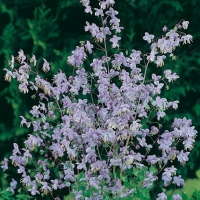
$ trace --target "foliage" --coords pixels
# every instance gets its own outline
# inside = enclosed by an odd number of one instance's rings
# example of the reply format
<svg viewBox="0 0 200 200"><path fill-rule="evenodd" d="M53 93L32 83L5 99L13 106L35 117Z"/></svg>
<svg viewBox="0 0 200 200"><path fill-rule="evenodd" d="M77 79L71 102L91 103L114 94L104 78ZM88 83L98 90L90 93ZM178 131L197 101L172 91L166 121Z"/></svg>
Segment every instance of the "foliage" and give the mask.
<svg viewBox="0 0 200 200"><path fill-rule="evenodd" d="M8 190L4 191L6 190L1 190L0 188L0 200L29 200L33 199L33 197L29 195L24 194L20 191L19 191L20 193L19 194L15 194L15 195L10 191Z"/></svg>

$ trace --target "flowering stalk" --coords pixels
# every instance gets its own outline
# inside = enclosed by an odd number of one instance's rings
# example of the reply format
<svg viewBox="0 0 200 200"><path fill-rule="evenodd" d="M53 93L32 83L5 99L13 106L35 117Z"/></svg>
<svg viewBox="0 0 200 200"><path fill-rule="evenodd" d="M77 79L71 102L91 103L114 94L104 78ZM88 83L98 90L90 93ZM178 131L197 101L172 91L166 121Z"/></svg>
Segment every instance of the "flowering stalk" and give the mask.
<svg viewBox="0 0 200 200"><path fill-rule="evenodd" d="M101 18L102 26L100 27L93 23L86 22L85 30L91 33L92 40L81 42L81 46L77 46L67 60L74 70L72 76L66 77L62 70L55 75L52 82L41 77L39 73L32 68L37 65L35 54L30 60L30 66L26 61L27 57L21 49L17 58L20 67L16 69L14 55L10 63L11 70L6 69L5 80L10 81L15 77L19 82L19 91L26 94L32 89L40 99L38 105L34 105L30 111L33 118L29 121L22 116L21 124L34 129L24 143L25 148L19 148L18 144L14 144L14 150L9 160L5 158L2 170L7 170L9 161L17 168L17 172L22 176L21 183L26 186L28 190L32 195L49 193L56 199L53 191L71 187L76 199L102 199L111 197L113 199L123 199L131 197L138 197L145 199L141 191L150 191L157 180L163 188L173 184L180 186L184 185L184 180L179 176L175 176L176 169L171 162L176 159L182 164L187 163L189 152L193 146L197 132L191 124L191 120L175 118L170 130L161 131L161 125L167 109L177 109L179 101L170 101L161 97L161 92L167 82L174 82L179 76L169 69L165 70L162 75L152 74L151 80L147 80L147 68L154 64L158 67L163 67L166 56L174 58L174 51L181 43L186 44L192 42L192 36L179 31L188 27L189 22L182 21L169 31L166 26L162 29L167 33L157 40L153 35L146 32L143 39L150 44L150 52L146 54L133 49L128 57L121 52L119 42L121 38L117 35L121 32L120 21L117 17L118 12L112 8L116 2L112 0L99 1L99 8L91 8L89 0L81 0L86 12ZM93 59L90 65L94 73L87 72L84 66L84 62L88 54L94 55L99 49L105 55ZM42 71L46 73L51 69L45 58ZM87 99L79 99L78 94L91 94L91 102ZM159 193L157 199L166 199L165 193ZM34 162L35 172L28 170ZM179 149L177 144L182 144L185 150ZM98 90L97 94L93 93L93 89ZM94 102L93 97L98 99L97 103ZM161 174L161 180L158 180L158 174ZM144 59L144 68L142 61L142 55ZM158 125L152 127L152 122ZM35 80L30 82L30 77ZM117 83L114 78L118 79Z"/></svg>

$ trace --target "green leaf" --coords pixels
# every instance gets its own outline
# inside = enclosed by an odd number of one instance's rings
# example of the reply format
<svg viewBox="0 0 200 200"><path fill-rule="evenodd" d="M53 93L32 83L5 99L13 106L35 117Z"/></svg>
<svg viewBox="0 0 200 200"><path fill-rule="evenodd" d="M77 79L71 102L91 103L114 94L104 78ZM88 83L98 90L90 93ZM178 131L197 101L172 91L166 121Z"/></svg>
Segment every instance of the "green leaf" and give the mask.
<svg viewBox="0 0 200 200"><path fill-rule="evenodd" d="M198 179L200 179L200 169L198 169L195 173Z"/></svg>
<svg viewBox="0 0 200 200"><path fill-rule="evenodd" d="M188 196L184 191L181 196L182 196L182 200L189 200Z"/></svg>
<svg viewBox="0 0 200 200"><path fill-rule="evenodd" d="M154 174L158 171L156 167L155 166L151 166L149 169L150 172L154 172L152 173Z"/></svg>
<svg viewBox="0 0 200 200"><path fill-rule="evenodd" d="M139 172L139 171L137 168L133 168L133 175L137 176Z"/></svg>
<svg viewBox="0 0 200 200"><path fill-rule="evenodd" d="M5 198L13 195L12 192L8 191L6 191L2 194L2 198L3 196Z"/></svg>
<svg viewBox="0 0 200 200"><path fill-rule="evenodd" d="M196 190L193 192L193 197L198 200L200 200L200 191Z"/></svg>

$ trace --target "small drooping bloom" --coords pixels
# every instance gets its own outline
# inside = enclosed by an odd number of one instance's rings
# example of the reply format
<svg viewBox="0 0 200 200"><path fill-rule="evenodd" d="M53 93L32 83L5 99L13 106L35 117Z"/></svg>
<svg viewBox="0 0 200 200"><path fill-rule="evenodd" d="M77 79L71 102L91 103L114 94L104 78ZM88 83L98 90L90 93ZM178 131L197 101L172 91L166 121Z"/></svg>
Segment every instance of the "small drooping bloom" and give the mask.
<svg viewBox="0 0 200 200"><path fill-rule="evenodd" d="M157 56L156 62L157 66L162 67L164 65L164 61L163 60L167 57L164 55L160 56Z"/></svg>
<svg viewBox="0 0 200 200"><path fill-rule="evenodd" d="M185 29L187 29L189 24L189 21L183 21L182 23L182 27Z"/></svg>
<svg viewBox="0 0 200 200"><path fill-rule="evenodd" d="M9 60L9 64L11 68L11 69L15 69L14 68L15 59L13 55L10 57L12 58L10 62Z"/></svg>
<svg viewBox="0 0 200 200"><path fill-rule="evenodd" d="M19 52L18 53L18 57L17 55L16 59L20 64L23 64L26 59L26 57L23 50L21 48Z"/></svg>
<svg viewBox="0 0 200 200"><path fill-rule="evenodd" d="M50 192L51 192L52 189L51 188L48 184L47 182L41 182L43 181L40 182L42 186L40 189L44 194L46 194Z"/></svg>
<svg viewBox="0 0 200 200"><path fill-rule="evenodd" d="M49 71L50 69L49 64L46 59L43 58L44 62L42 69L45 73Z"/></svg>
<svg viewBox="0 0 200 200"><path fill-rule="evenodd" d="M11 82L11 78L13 78L13 73L7 69L3 69L6 70L7 73L6 74L4 77L5 81Z"/></svg>
<svg viewBox="0 0 200 200"><path fill-rule="evenodd" d="M37 60L36 61L36 56L34 55L32 55L32 59L31 57L30 62L33 62L34 66L36 66Z"/></svg>
<svg viewBox="0 0 200 200"><path fill-rule="evenodd" d="M21 83L19 86L19 91L25 94L25 93L29 93L27 92L29 91L26 83Z"/></svg>
<svg viewBox="0 0 200 200"><path fill-rule="evenodd" d="M187 35L185 35L180 38L183 40L183 44L188 44L186 43L190 44L190 42L192 42L193 37L189 34Z"/></svg>
<svg viewBox="0 0 200 200"><path fill-rule="evenodd" d="M165 25L162 30L165 32L167 31L167 26Z"/></svg>

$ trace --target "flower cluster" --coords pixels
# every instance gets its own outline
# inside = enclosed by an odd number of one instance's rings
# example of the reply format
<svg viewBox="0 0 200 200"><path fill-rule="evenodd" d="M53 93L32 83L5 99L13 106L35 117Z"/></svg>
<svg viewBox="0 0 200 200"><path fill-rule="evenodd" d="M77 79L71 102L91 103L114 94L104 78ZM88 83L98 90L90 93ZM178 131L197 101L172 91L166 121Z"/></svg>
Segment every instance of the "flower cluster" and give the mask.
<svg viewBox="0 0 200 200"><path fill-rule="evenodd" d="M93 23L86 22L85 30L90 32L93 40L84 42L73 51L67 62L74 67L74 74L68 77L61 71L54 75L53 81L49 81L41 76L32 68L38 63L34 54L30 60L30 65L26 61L26 57L22 49L16 59L20 62L20 67L16 69L14 55L10 63L11 70L6 69L5 80L10 81L15 77L19 82L19 91L26 94L32 89L40 99L38 105L34 105L30 111L31 121L22 117L21 125L34 128L21 149L15 142L13 152L9 159L5 158L2 167L3 171L7 169L9 160L17 168L17 172L21 175L21 183L26 186L32 195L52 193L56 190L71 187L76 199L102 199L107 195L112 195L112 198L124 198L140 192L140 187L151 189L155 181L160 181L163 188L171 184L183 187L184 181L180 175L176 177L176 168L170 163L176 159L183 165L188 161L189 152L193 147L197 132L191 124L191 120L175 118L170 130L161 131L161 125L168 109L177 109L179 101L170 101L160 96L166 83L175 81L179 76L168 69L164 70L162 75L152 74L151 80L147 80L147 70L150 64L154 62L157 67L163 67L165 58L174 56L173 52L181 44L191 43L192 35L186 35L178 30L187 28L190 22L182 21L169 31L166 26L162 29L167 33L157 40L154 35L148 33L142 38L150 44L150 51L147 55L133 49L129 57L119 50L120 37L116 34L121 33L120 21L117 17L118 12L113 9L114 0L104 0L99 2L99 8L91 8L89 0L81 0L86 12L101 18L102 26L100 27ZM84 69L84 62L88 54L92 54L99 49L105 53L102 57L92 59L90 66L93 72ZM144 178L138 190L135 185L125 184L140 175L141 169L145 169ZM49 72L50 66L45 58L42 68L43 72ZM91 95L91 100L77 97L81 93ZM166 199L165 193L160 193L157 199ZM26 170L33 166L35 167L34 171ZM178 149L179 144L183 145L184 149ZM130 173L134 168L138 173ZM150 170L155 165L156 171ZM157 179L160 172L161 180ZM116 53L111 53L114 48Z"/></svg>

